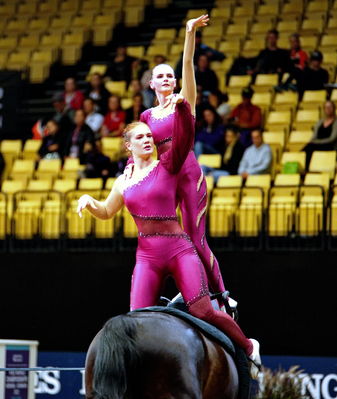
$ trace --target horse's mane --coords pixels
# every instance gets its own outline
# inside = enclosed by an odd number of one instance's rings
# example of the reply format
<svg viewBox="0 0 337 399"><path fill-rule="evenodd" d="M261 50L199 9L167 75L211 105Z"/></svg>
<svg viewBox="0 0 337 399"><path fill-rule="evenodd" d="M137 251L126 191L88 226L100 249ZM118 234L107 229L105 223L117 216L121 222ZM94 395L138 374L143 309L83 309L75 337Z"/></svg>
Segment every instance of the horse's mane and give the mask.
<svg viewBox="0 0 337 399"><path fill-rule="evenodd" d="M132 392L126 392L132 385L127 382L131 380L139 361L139 358L136 346L136 341L137 321L129 316L125 315L120 315L109 320L104 326L98 343L94 366L93 387L95 399L120 399L126 396L132 398Z"/></svg>

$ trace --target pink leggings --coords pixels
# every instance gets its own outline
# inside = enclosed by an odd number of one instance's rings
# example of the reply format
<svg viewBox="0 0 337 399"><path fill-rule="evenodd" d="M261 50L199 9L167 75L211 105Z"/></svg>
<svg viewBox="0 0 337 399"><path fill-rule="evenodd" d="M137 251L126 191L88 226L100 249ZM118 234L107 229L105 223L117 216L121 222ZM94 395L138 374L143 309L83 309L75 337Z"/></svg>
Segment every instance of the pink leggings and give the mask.
<svg viewBox="0 0 337 399"><path fill-rule="evenodd" d="M204 268L188 236L184 234L173 234L166 236L162 235L139 237L138 244L136 264L133 274L131 292L131 310L157 305L161 290L167 276L172 275L188 307L191 314L216 326L226 334L246 351L247 355L251 354L253 347L251 341L247 339L240 328L232 318L223 312L214 310L210 300L207 285L207 279Z"/></svg>

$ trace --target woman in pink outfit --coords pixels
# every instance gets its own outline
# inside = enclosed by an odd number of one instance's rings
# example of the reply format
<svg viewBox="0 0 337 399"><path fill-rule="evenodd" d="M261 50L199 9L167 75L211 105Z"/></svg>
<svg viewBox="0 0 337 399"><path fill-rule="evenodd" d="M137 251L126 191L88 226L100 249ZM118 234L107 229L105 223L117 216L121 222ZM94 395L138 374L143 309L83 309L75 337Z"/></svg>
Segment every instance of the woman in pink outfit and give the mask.
<svg viewBox="0 0 337 399"><path fill-rule="evenodd" d="M184 231L189 235L205 268L207 274L209 287L213 293L220 293L225 291L224 285L218 263L209 247L205 236L207 200L207 189L206 182L201 169L193 152L191 150L178 176L178 186L177 193L182 215ZM160 64L153 69L150 85L156 94L159 105L144 112L141 116L140 120L146 123L150 127L159 156L169 150L172 145L172 135L175 107L169 100L172 95L176 85L176 81L173 70L168 64ZM186 27L186 32L183 56L182 85L181 93L191 106L192 115L195 115L196 91L193 58L195 46L195 33L197 28L207 25L209 19L206 14L196 19L188 20Z"/></svg>
<svg viewBox="0 0 337 399"><path fill-rule="evenodd" d="M151 131L147 125L141 122L131 123L126 129L124 135L127 148L133 156L134 166L131 176L123 174L116 181L107 199L103 202L98 201L87 195L80 197L77 211L81 217L83 209L87 208L94 216L103 219L110 218L118 212L124 204L132 215L138 228L138 244L135 269L133 273L131 293L131 310L156 305L165 279L169 275L173 276L178 287L191 314L217 326L245 350L252 360L259 361L259 346L257 341L246 338L240 328L232 318L224 312L214 310L210 300L204 268L189 237L179 224L176 213L176 196L180 172L193 146L194 134L194 120L191 114L189 104L180 96L175 96L172 101L176 106L172 123L173 127L171 148L159 156L159 160L153 160L154 142Z"/></svg>

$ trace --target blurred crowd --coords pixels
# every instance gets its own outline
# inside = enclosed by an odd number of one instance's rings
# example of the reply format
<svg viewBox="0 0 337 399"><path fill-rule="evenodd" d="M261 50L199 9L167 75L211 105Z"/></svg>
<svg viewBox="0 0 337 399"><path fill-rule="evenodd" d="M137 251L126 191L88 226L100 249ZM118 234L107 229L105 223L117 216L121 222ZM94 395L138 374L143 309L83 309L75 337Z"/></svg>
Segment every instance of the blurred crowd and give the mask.
<svg viewBox="0 0 337 399"><path fill-rule="evenodd" d="M78 90L75 78L71 77L65 80L63 92L57 93L52 99L54 113L44 120L37 121L33 128L33 137L43 141L39 153L40 158L58 158L77 157L85 167L84 174L88 177L104 177L115 176L123 172L128 156L121 147L120 160L112 162L102 151L102 137L121 137L125 125L139 119L141 112L157 103L150 85L152 67L167 62L164 55L155 55L151 69L147 61L128 56L126 46L120 46L104 76L97 73L92 74L85 90ZM216 180L221 175L240 174L245 178L250 174L263 174L271 171L272 153L269 145L263 142L263 115L261 109L251 102L254 92L251 87L244 88L241 93L242 101L233 109L229 106L227 94L220 91L217 75L211 68L211 62L224 60L226 55L203 44L201 33L197 32L194 62L197 88L195 155L198 157L203 154L221 154L221 168L214 169L203 165L205 174L212 174ZM328 71L322 68L323 57L321 52L315 51L309 54L302 50L299 35L294 33L289 39L289 49L278 48L278 32L270 29L266 36L266 47L255 58L236 58L228 75L248 74L252 76L252 84L258 73L278 73L280 78L276 91L291 90L298 91L301 98L305 90L321 90L329 80ZM337 127L334 104L328 101L324 107L324 118L317 122L311 143L305 148L309 160L311 153L317 149L336 149ZM128 95L133 101L129 108L123 109L119 95L110 93L105 86L107 79L114 81L126 81L128 86ZM182 66L181 58L175 68L178 90ZM284 73L288 73L286 80L282 79Z"/></svg>

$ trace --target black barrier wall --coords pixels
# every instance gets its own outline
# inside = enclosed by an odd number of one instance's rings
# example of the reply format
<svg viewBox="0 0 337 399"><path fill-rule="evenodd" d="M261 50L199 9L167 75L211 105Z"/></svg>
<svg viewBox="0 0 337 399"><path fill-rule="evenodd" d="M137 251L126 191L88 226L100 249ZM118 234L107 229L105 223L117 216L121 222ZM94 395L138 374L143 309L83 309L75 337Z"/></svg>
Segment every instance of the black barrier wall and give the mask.
<svg viewBox="0 0 337 399"><path fill-rule="evenodd" d="M40 341L40 350L60 350L85 351L95 334L109 317L128 311L130 283L135 257L134 251L121 253L59 254L2 254L0 264L0 338L35 339ZM239 323L248 337L254 337L261 341L262 353L267 354L325 356L337 356L337 325L336 321L337 309L336 287L337 281L337 270L336 255L330 252L290 253L241 252L217 254L227 288L239 303ZM169 297L175 295L176 291L172 281L168 281L164 294Z"/></svg>

